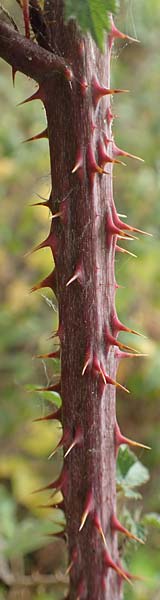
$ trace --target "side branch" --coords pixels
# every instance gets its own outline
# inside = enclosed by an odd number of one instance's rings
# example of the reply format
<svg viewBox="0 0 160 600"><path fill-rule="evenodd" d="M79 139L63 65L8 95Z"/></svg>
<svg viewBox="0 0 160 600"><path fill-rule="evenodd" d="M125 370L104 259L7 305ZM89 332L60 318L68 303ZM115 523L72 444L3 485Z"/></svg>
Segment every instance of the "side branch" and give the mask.
<svg viewBox="0 0 160 600"><path fill-rule="evenodd" d="M24 36L2 21L0 21L0 57L6 61L15 71L19 71L32 78L40 84L45 77L55 71L66 74L66 63L64 59L57 55L44 49L34 42L25 38Z"/></svg>

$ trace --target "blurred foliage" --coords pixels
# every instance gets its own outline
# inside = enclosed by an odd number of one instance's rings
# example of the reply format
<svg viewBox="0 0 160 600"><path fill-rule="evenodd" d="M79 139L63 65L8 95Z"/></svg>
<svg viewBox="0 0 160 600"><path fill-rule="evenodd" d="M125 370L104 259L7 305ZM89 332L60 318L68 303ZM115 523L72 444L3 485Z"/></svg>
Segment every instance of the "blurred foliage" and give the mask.
<svg viewBox="0 0 160 600"><path fill-rule="evenodd" d="M58 573L56 583L48 587L44 582L21 589L13 586L12 591L2 584L0 591L0 600L10 598L20 600L57 600L63 597L66 583L62 581L67 563L64 541L56 537L56 543L48 539L48 532L61 531L64 526L64 516L61 510L42 509L37 505L46 503L46 492L39 497L31 493L59 475L63 455L59 450L50 462L47 457L56 446L61 436L60 422L33 423L33 419L42 416L60 404L60 396L36 391L36 387L47 384L59 370L58 361L37 359L35 355L57 349L57 340L48 340L52 330L56 330L58 322L56 300L48 291L29 294L29 289L52 269L52 262L49 249L25 256L49 231L49 214L44 207L31 208L31 204L39 201L39 195L47 199L50 191L50 170L47 140L23 145L24 140L45 128L45 116L43 108L38 102L17 108L18 104L35 89L34 84L18 73L14 91L12 87L10 68L1 61L0 70L1 108L0 149L1 242L0 249L1 287L0 339L1 357L1 389L0 536L0 576L3 582L11 574L50 576ZM129 543L120 536L120 550L125 559L128 570L145 578L134 583L133 589L125 585L125 600L159 600L160 579L159 534L160 480L159 466L160 458L159 436L160 432L159 384L160 358L159 280L160 276L158 256L160 215L159 194L160 187L158 150L160 138L159 99L160 0L121 0L121 11L116 23L124 31L141 40L141 44L132 44L124 41L115 44L112 61L112 84L118 87L131 89L131 93L114 99L113 112L118 115L113 129L117 145L144 158L144 165L126 158L127 168L116 168L114 174L115 201L120 213L127 214L128 222L153 234L153 238L140 236L140 240L126 243L137 255L138 259L118 257L116 261L116 275L118 283L127 288L118 290L116 300L119 317L128 325L145 334L146 338L135 336L123 335L122 340L148 355L147 359L124 360L120 367L119 377L132 392L128 400L119 393L117 405L118 420L124 433L151 446L152 452L139 450L136 457L124 447L120 451L117 466L118 504L123 524L142 539L150 529L147 544L139 548L136 542ZM10 0L2 1L20 24L19 4ZM143 511L136 487L142 485ZM59 492L54 499L55 504L61 500ZM124 505L122 496L131 494ZM148 482L148 468L152 474ZM130 517L130 508L135 519Z"/></svg>

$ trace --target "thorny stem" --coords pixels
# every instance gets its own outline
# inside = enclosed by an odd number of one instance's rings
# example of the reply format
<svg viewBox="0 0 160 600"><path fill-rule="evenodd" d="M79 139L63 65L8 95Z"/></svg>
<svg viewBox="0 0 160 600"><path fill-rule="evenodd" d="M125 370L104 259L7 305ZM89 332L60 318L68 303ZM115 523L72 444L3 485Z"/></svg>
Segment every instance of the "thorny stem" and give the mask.
<svg viewBox="0 0 160 600"><path fill-rule="evenodd" d="M103 563L104 543L93 522L93 514L89 515L83 530L78 532L88 492L92 491L94 507L99 513L108 548L114 560L117 560L117 550L116 535L111 533L110 518L115 505L115 462L114 439L115 411L115 387L109 384L105 386L101 375L92 366L93 356L103 364L107 374L116 379L116 367L113 347L106 357L103 336L104 323L110 324L111 312L114 306L115 283L114 278L114 241L108 250L106 245L105 218L107 211L111 212L112 196L112 167L107 165L108 175L99 175L92 172L90 152L90 143L98 163L97 148L100 129L105 127L106 135L110 137L110 128L104 123L104 119L109 100L102 100L97 109L93 108L91 89L92 76L96 74L105 87L109 87L109 54L107 46L105 56L102 57L89 37L85 42L84 48L74 26L70 26L65 39L65 56L69 57L75 77L71 88L67 82L57 77L52 84L48 80L45 105L48 124L52 179L52 212L57 212L56 197L60 204L69 191L74 189L68 198L66 224L54 221L52 227L53 234L57 239L57 252L55 257L58 285L59 318L62 330L61 349L61 366L63 421L64 430L69 428L73 437L79 425L84 433L82 443L73 449L65 461L68 474L68 488L64 495L70 558L71 563L73 550L77 547L77 558L70 573L71 583L69 599L77 600L81 584L84 589L80 597L95 600L118 600L118 576L108 569L105 591L102 584L105 570ZM75 281L69 286L65 287L78 266L83 269L82 281ZM87 349L91 350L91 367L82 375ZM72 174L78 153L82 154L82 167ZM80 85L86 79L88 86L85 92ZM93 123L98 127L93 131Z"/></svg>
<svg viewBox="0 0 160 600"><path fill-rule="evenodd" d="M50 33L49 43L55 51L50 52L27 39L4 23L0 21L0 56L14 68L31 77L41 84L43 101L46 109L51 165L52 191L49 205L53 214L60 212L64 217L52 220L51 233L48 242L54 255L58 288L59 318L60 322L62 419L64 431L69 430L71 438L79 440L65 459L65 479L58 480L59 486L62 484L67 525L69 552L69 563L71 563L69 600L118 600L120 592L119 579L113 565L117 562L117 535L111 528L111 517L116 508L115 465L115 448L114 433L116 420L115 407L115 385L107 382L116 379L116 358L113 344L106 349L104 334L105 326L114 335L112 320L114 312L115 283L114 272L115 239L112 217L113 200L112 189L112 166L109 162L105 167L98 149L103 130L106 138L111 139L110 119L106 120L106 112L110 107L110 96L99 96L97 79L106 89L110 88L110 49L106 42L105 55L101 54L88 35L84 41L72 20L66 27L62 19L62 2L45 0L45 14ZM66 65L71 65L73 80L68 81L66 74ZM66 285L76 273L78 278ZM107 145L107 152L111 157L111 146ZM51 24L50 17L54 7L54 18ZM68 198L63 212L63 200ZM113 560L108 559L108 551ZM78 439L77 431L82 432ZM82 528L82 514L84 524Z"/></svg>

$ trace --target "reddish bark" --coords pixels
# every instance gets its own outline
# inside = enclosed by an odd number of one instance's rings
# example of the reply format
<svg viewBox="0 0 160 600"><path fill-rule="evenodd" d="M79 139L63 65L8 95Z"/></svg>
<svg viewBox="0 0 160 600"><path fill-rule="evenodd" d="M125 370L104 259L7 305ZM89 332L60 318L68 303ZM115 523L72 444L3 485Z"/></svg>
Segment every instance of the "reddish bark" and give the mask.
<svg viewBox="0 0 160 600"><path fill-rule="evenodd" d="M113 322L115 295L114 259L117 231L112 191L112 159L111 129L112 115L110 107L110 66L111 38L106 45L104 55L99 51L90 36L82 37L72 20L67 26L63 21L62 2L46 0L45 5L48 39L45 45L40 35L36 37L43 48L25 38L5 24L0 22L0 56L12 65L14 71L19 70L33 78L40 84L39 94L45 106L46 112L51 164L52 190L49 205L53 215L59 212L60 216L52 220L51 234L39 247L50 246L55 260L61 339L61 367L62 420L64 431L70 431L71 441L76 439L77 431L81 432L79 439L65 459L65 485L62 473L55 483L63 489L69 548L70 580L69 600L83 599L92 600L118 600L120 588L118 570L117 535L111 524L111 518L116 509L115 466L115 398L117 361L113 341L114 332ZM106 327L111 340L106 346ZM32 24L36 32L35 15L32 13ZM55 487L53 482L47 488ZM55 55L57 47L59 56Z"/></svg>

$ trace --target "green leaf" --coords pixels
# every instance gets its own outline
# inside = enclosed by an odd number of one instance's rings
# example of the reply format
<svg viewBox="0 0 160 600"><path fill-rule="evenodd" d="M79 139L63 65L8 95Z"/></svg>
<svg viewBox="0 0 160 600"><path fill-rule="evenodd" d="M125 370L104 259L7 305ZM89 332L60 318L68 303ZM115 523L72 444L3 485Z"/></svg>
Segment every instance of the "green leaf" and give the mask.
<svg viewBox="0 0 160 600"><path fill-rule="evenodd" d="M137 458L134 453L130 451L126 445L122 445L119 451L117 463L117 491L122 491L126 498L139 499L141 498L141 494L133 489L147 482L149 478L149 473L147 468L143 466L141 462Z"/></svg>
<svg viewBox="0 0 160 600"><path fill-rule="evenodd" d="M63 515L59 524L57 519L56 523L47 521L40 521L32 519L27 519L20 523L17 523L16 529L12 538L5 541L5 545L4 552L6 557L10 559L15 556L24 556L29 553L51 543L51 538L49 538L50 534L54 533L56 538L56 533L64 530L65 523ZM53 543L53 537L52 540Z"/></svg>
<svg viewBox="0 0 160 600"><path fill-rule="evenodd" d="M110 30L110 25L109 12L116 12L119 4L119 0L97 0L77 0L65 0L65 15L66 19L72 18L76 18L77 21L83 32L89 31L97 44L102 51L104 46L104 32Z"/></svg>
<svg viewBox="0 0 160 600"><path fill-rule="evenodd" d="M145 515L143 519L143 523L149 525L153 526L159 529L160 527L160 514L156 513L149 513Z"/></svg>
<svg viewBox="0 0 160 600"><path fill-rule="evenodd" d="M128 486L122 485L121 487L121 491L122 490L125 497L126 498L134 500L140 500L142 499L142 495L138 492L127 487Z"/></svg>
<svg viewBox="0 0 160 600"><path fill-rule="evenodd" d="M136 461L136 457L134 453L130 450L129 450L128 446L124 445L122 445L119 450L117 462L117 479L118 481L124 479L128 472L130 468Z"/></svg>
<svg viewBox="0 0 160 600"><path fill-rule="evenodd" d="M44 391L39 389L38 389L37 385L31 384L27 384L25 387L26 391L29 393L34 392L32 393L36 393L36 398L38 393L42 399L45 400L54 404L58 407L61 405L60 395L56 392L49 391L45 390Z"/></svg>
<svg viewBox="0 0 160 600"><path fill-rule="evenodd" d="M140 486L144 484L148 481L149 477L149 473L147 468L142 465L143 464L139 462L141 461L135 461L137 462L133 465L132 465L127 474L125 478L125 483L129 488L133 488L137 486Z"/></svg>

